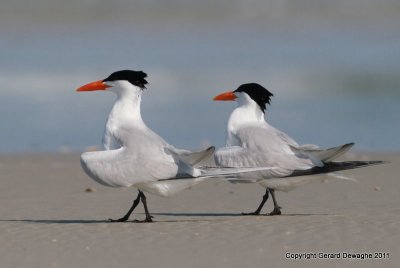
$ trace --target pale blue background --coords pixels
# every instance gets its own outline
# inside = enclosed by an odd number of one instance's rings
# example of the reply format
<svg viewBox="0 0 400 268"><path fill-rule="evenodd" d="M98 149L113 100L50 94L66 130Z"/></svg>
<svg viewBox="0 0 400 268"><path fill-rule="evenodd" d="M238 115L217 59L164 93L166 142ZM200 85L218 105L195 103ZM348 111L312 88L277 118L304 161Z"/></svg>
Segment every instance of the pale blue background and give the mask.
<svg viewBox="0 0 400 268"><path fill-rule="evenodd" d="M327 147L348 142L356 142L356 150L400 150L400 5L398 1L329 0L265 1L194 1L68 1L32 0L0 4L0 49L1 53L0 70L0 153L58 151L81 151L87 147L100 144L104 124L115 97L105 92L76 93L75 89L85 83L104 78L114 71L121 69L143 70L148 73L150 85L144 94L142 114L147 124L173 145L194 149L211 144L223 147L227 118L236 104L213 102L212 97L221 92L237 88L241 83L258 82L275 94L268 111L268 120L275 126L284 130L301 143L314 143Z"/></svg>

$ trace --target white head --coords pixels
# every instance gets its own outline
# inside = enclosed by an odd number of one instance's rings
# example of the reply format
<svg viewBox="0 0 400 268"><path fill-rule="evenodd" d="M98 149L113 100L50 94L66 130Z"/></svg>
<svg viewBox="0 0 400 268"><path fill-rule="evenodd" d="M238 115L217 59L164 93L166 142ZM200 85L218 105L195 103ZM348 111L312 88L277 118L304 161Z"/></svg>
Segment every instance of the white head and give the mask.
<svg viewBox="0 0 400 268"><path fill-rule="evenodd" d="M246 84L243 84L234 91L229 91L218 95L214 97L214 100L221 101L235 101L241 106L245 106L250 105L259 108L264 114L266 109L266 104L270 104L270 101L273 94L266 89L260 85L256 83L250 83Z"/></svg>

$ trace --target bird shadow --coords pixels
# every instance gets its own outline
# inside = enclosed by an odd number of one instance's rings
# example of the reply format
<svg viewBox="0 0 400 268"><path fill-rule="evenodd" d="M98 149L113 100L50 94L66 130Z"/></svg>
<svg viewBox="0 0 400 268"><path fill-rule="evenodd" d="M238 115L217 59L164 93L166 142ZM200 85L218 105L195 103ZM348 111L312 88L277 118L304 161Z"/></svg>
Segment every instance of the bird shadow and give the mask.
<svg viewBox="0 0 400 268"><path fill-rule="evenodd" d="M269 217L275 217L296 216L338 216L337 214L317 213L292 213L288 214L274 215L274 216L266 214L252 215L244 215L241 213L188 213L182 212L184 213L178 212L165 212L161 213L152 213L152 215L166 216L181 217L247 217L245 218L252 217L260 217L264 216Z"/></svg>
<svg viewBox="0 0 400 268"><path fill-rule="evenodd" d="M151 222L145 222L140 220L134 219L123 222L113 222L109 220L77 220L73 219L69 220L63 219L58 220L38 219L25 219L15 220L11 219L9 220L0 220L0 222L15 222L33 224L99 224L103 223L112 224L117 224L132 223L136 224L149 223L165 223L174 222L178 223L189 222L208 222L211 220L209 219L190 219L168 220L154 220Z"/></svg>
<svg viewBox="0 0 400 268"><path fill-rule="evenodd" d="M161 213L152 213L152 215L163 216L183 217L225 217L242 216L242 214L240 213L201 213L195 212L191 213L187 212L163 212Z"/></svg>
<svg viewBox="0 0 400 268"><path fill-rule="evenodd" d="M271 218L269 217L278 218L284 217L305 216L341 216L336 214L313 213L300 213L284 214L275 216L271 216L266 214L262 214L254 216L244 215L240 213L199 213L195 212L191 213L183 212L164 212L162 213L153 213L150 215L157 216L180 217L200 217L197 219L182 219L170 220L166 219L158 220L154 219L153 223L183 222L199 222L203 221L205 222L223 220L224 217L240 217L247 218L260 217ZM107 219L101 220L67 219L9 219L1 220L0 218L0 222L21 222L25 223L48 224L97 224L104 223L115 224L118 222L112 222ZM126 221L126 223L144 223L134 219L135 220ZM135 215L140 215L145 213L138 213ZM206 219L200 219L206 217Z"/></svg>
<svg viewBox="0 0 400 268"><path fill-rule="evenodd" d="M17 220L13 219L10 219L6 220L0 220L0 222L16 222L33 223L52 224L91 224L106 223L110 223L110 221L108 220L87 220L67 219L19 219Z"/></svg>

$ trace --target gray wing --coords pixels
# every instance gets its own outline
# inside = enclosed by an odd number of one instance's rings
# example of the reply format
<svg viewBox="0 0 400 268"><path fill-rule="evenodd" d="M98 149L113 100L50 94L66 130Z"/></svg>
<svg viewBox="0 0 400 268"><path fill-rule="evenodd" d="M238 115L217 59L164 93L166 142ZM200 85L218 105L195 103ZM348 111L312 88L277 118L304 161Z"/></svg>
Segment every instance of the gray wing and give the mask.
<svg viewBox="0 0 400 268"><path fill-rule="evenodd" d="M193 161L196 160L195 163L200 163L209 158L213 154L215 147L211 147L207 149L199 152L189 154L182 157L182 152L181 154L177 154L169 148L165 149L173 156L178 167L178 172L176 176L171 178L160 180L175 180L195 178L216 178L220 177L225 178L235 178L238 176L240 177L244 174L255 174L260 171L265 172L269 172L277 170L275 167L267 167L263 166L259 167L231 167L217 166L219 167L211 166L200 166L196 167L185 160L185 156L189 160Z"/></svg>
<svg viewBox="0 0 400 268"><path fill-rule="evenodd" d="M314 148L310 148L308 145L304 145L299 147L292 147L292 150L299 154L309 155L308 156L308 157L312 157L326 163L330 162L335 159L347 152L354 144L355 143L350 143L342 145L336 147L325 149Z"/></svg>
<svg viewBox="0 0 400 268"><path fill-rule="evenodd" d="M278 167L273 171L271 175L280 177L289 175L294 170L299 170L308 169L313 167L322 165L322 163L311 157L296 152L291 148L299 146L295 141L285 134L270 126L264 127L246 127L238 130L235 136L240 141L241 146L226 147L218 150L215 154L215 160L217 164L222 166L245 167L263 167L261 166Z"/></svg>
<svg viewBox="0 0 400 268"><path fill-rule="evenodd" d="M213 155L215 151L215 147L213 146L201 151L194 152L187 150L182 149L178 149L170 145L169 144L168 149L178 155L180 159L181 159L188 164L193 166L197 166L202 165L210 159Z"/></svg>
<svg viewBox="0 0 400 268"><path fill-rule="evenodd" d="M354 143L350 143L344 144L339 146L326 149L320 149L317 145L311 144L299 145L291 138L286 134L276 129L269 125L268 126L269 130L280 138L283 143L287 143L290 147L293 152L299 156L312 159L316 162L330 162L335 159L347 152L350 148L354 146Z"/></svg>

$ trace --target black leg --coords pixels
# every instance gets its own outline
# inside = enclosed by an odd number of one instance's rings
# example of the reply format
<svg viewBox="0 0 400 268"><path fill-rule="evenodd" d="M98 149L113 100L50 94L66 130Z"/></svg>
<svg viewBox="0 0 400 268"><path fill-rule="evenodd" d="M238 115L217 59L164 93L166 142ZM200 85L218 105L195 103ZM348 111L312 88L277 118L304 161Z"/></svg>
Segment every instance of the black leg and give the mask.
<svg viewBox="0 0 400 268"><path fill-rule="evenodd" d="M143 192L139 190L139 192L140 198L143 204L146 216L146 217L144 221L139 221L142 222L153 222L152 220L153 216L151 216L148 210L147 204L146 197ZM139 222L138 220L137 222Z"/></svg>
<svg viewBox="0 0 400 268"><path fill-rule="evenodd" d="M128 220L131 214L136 207L139 203L141 198L141 191L139 191L138 195L135 200L134 200L132 205L128 212L127 211L126 215L121 218L116 220L110 219L108 219L112 222L124 222Z"/></svg>
<svg viewBox="0 0 400 268"><path fill-rule="evenodd" d="M242 213L242 215L259 215L261 211L261 210L268 199L269 195L269 192L268 188L267 188L265 193L260 204L256 210L256 211L249 213Z"/></svg>
<svg viewBox="0 0 400 268"><path fill-rule="evenodd" d="M273 189L269 189L269 191L272 197L274 205L274 207L273 211L270 212L272 213L266 214L271 216L276 215L281 215L281 210L280 210L281 208L277 203L275 196L275 190Z"/></svg>

